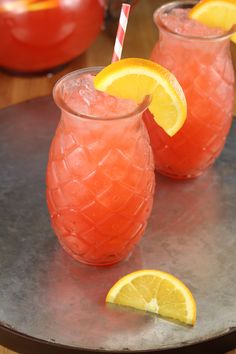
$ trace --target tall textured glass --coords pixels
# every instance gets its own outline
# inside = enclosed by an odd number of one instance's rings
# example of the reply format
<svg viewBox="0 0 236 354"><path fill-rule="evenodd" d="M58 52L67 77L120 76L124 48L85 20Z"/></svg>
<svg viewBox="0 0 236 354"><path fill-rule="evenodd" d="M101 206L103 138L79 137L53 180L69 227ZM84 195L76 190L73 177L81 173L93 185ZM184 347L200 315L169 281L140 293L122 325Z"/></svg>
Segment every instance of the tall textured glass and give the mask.
<svg viewBox="0 0 236 354"><path fill-rule="evenodd" d="M65 100L70 89L69 98L73 100L73 83L81 77L90 74L94 75L98 72L97 68L80 70L67 75L58 82L54 89L54 100L61 110L61 119L51 145L47 171L47 200L53 228L63 248L76 259L87 264L98 265L108 265L118 262L129 254L144 233L152 206L154 187L154 163L147 131L142 119L142 114L149 102L147 100L125 115L118 115L114 117L114 112L108 112L116 106L116 98L106 110L106 116L87 115L79 111L79 105L76 111ZM86 86L84 90L78 89L80 95L85 96ZM105 106L107 100L103 99L100 104ZM88 92L88 96L94 92ZM94 109L98 109L97 103ZM75 100L77 105L79 100Z"/></svg>
<svg viewBox="0 0 236 354"><path fill-rule="evenodd" d="M174 73L183 88L188 103L188 114L186 122L181 130L173 137L169 137L163 130L153 123L149 112L144 113L144 119L148 129L154 154L156 169L160 172L174 178L189 178L198 176L212 164L223 149L227 135L231 126L234 90L234 75L230 52L230 32L224 33L214 29L208 29L216 33L209 35L196 35L196 30L204 32L209 30L196 22L191 24L184 13L197 2L191 1L181 1L167 4L163 6L154 13L154 20L159 30L159 39L154 48L151 56L154 61L161 64ZM169 15L177 9L183 9L175 13L184 18L166 21ZM173 22L177 20L175 28Z"/></svg>

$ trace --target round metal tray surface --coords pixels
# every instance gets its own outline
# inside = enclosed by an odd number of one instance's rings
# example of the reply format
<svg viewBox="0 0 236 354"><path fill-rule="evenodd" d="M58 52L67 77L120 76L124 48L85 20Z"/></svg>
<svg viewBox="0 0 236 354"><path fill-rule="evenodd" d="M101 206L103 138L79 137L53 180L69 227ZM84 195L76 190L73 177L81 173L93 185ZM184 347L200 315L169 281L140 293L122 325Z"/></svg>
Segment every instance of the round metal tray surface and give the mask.
<svg viewBox="0 0 236 354"><path fill-rule="evenodd" d="M146 233L139 245L128 259L112 267L93 267L80 264L69 257L60 247L51 229L45 199L45 172L49 146L59 118L59 112L49 97L33 100L4 109L0 111L0 289L0 342L6 345L21 337L36 344L31 353L36 353L37 343L48 344L50 348L59 347L53 353L60 353L59 348L65 348L67 353L71 351L95 350L100 351L161 351L179 348L221 338L228 334L235 334L236 320L236 184L236 122L235 122L223 153L214 166L198 179L187 181L175 181L158 175L154 207ZM157 316L132 310L105 305L104 301L107 291L122 276L130 272L144 268L162 270L172 273L186 283L192 291L197 301L197 322L194 329L162 319ZM236 347L236 335L230 343ZM227 340L223 346L228 349ZM46 348L40 353L46 353Z"/></svg>

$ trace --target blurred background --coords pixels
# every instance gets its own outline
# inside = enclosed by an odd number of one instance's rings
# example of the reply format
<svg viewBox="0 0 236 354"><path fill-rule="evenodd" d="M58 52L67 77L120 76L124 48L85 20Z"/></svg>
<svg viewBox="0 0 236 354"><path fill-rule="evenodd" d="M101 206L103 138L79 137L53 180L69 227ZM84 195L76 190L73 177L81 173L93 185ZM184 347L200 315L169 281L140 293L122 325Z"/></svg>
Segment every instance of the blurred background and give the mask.
<svg viewBox="0 0 236 354"><path fill-rule="evenodd" d="M111 60L121 4L121 0L0 0L0 31L1 35L0 46L0 108L36 97L50 94L54 84L59 78L68 72L84 67L102 65L107 65ZM152 20L154 9L169 1L157 0L129 0L132 6L123 52L123 57L141 57L148 58L159 34ZM233 60L236 64L236 47L232 45Z"/></svg>

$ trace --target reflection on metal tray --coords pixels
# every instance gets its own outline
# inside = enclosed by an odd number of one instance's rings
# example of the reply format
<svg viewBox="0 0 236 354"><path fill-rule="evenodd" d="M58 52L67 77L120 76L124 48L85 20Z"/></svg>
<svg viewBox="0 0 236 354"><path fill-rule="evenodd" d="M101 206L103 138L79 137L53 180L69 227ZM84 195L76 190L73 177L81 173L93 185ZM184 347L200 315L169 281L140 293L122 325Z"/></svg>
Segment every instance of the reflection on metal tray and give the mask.
<svg viewBox="0 0 236 354"><path fill-rule="evenodd" d="M155 350L175 348L198 343L232 331L236 324L236 283L235 279L236 269L236 124L232 127L231 134L223 153L213 168L199 178L191 181L175 181L157 175L157 190L154 207L147 231L141 243L127 260L114 266L105 268L95 268L77 263L62 250L51 230L45 203L45 170L49 145L59 118L59 114L51 99L47 97L16 105L0 111L0 213L1 217L0 232L0 322L1 328L0 342L3 337L3 329L10 328L13 336L16 331L51 344L66 346L67 350L73 347L94 350L120 351ZM139 312L105 306L104 299L108 290L116 280L128 273L141 268L151 268L160 269L172 273L184 281L190 288L196 297L198 310L197 325L193 328L187 328L151 315Z"/></svg>

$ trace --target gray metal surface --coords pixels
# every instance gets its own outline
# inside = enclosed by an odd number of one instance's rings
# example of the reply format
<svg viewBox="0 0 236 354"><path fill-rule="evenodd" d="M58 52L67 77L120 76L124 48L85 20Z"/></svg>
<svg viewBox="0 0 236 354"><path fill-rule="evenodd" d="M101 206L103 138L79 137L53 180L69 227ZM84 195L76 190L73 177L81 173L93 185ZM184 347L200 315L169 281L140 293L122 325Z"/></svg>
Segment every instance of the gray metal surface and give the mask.
<svg viewBox="0 0 236 354"><path fill-rule="evenodd" d="M157 192L153 210L148 229L141 243L127 260L114 266L105 268L97 268L79 264L68 256L60 247L50 227L45 200L45 170L50 140L58 120L59 114L50 98L42 98L5 109L0 112L0 324L25 334L54 343L83 348L113 350L144 350L177 347L201 341L228 332L230 328L236 327L236 151L236 123L232 129L226 148L214 167L198 179L190 181L175 181L159 176L157 178ZM124 275L135 270L145 268L159 269L172 273L184 281L190 287L197 301L197 325L192 329L161 319L156 316L124 309L111 307L104 304L105 295L114 282Z"/></svg>

